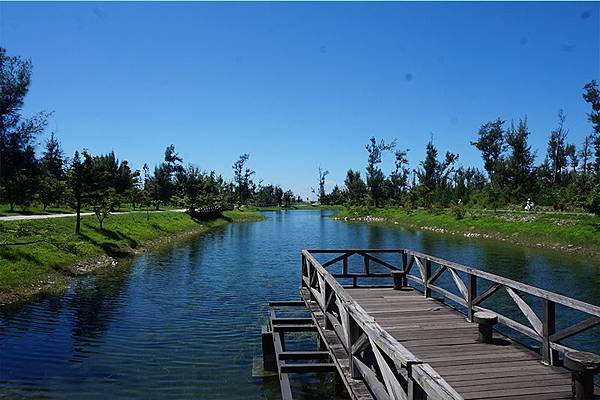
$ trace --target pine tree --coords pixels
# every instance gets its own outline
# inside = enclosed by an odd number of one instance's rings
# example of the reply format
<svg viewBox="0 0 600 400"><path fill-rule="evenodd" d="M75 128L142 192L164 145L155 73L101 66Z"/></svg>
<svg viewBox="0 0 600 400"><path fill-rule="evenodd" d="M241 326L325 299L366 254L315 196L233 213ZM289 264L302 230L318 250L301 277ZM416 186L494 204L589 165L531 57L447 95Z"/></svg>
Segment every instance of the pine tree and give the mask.
<svg viewBox="0 0 600 400"><path fill-rule="evenodd" d="M520 201L524 200L531 191L532 187L532 171L534 160L534 155L528 142L528 138L530 133L527 127L527 123L526 118L520 120L516 128L512 122L510 128L506 136L506 142L510 151L507 161L506 174L514 196L516 196L516 200Z"/></svg>

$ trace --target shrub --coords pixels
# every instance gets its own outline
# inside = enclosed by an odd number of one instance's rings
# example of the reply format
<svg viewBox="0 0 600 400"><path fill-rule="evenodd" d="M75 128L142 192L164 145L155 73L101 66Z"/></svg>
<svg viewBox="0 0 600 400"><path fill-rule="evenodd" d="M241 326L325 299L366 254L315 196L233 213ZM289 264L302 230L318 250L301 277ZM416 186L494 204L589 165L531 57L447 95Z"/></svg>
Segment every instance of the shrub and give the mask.
<svg viewBox="0 0 600 400"><path fill-rule="evenodd" d="M586 205L585 203L585 208L587 212L593 213L597 215L600 215L600 184L597 184L592 190L589 195L588 198Z"/></svg>
<svg viewBox="0 0 600 400"><path fill-rule="evenodd" d="M466 214L466 210L464 204L459 200L458 204L453 204L451 207L452 212L456 219L459 220L464 218Z"/></svg>

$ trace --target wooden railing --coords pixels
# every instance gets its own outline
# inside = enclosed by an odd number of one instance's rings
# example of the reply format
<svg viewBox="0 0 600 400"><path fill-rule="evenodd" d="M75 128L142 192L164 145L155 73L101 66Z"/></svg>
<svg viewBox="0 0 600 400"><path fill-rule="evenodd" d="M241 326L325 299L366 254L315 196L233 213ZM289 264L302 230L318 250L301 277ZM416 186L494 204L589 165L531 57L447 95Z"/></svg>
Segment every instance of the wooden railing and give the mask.
<svg viewBox="0 0 600 400"><path fill-rule="evenodd" d="M499 323L540 343L542 361L549 365L559 365L559 353L578 350L560 343L565 340L600 325L600 307L483 271L407 249L352 249L348 250L302 250L302 285L309 290L326 317L328 327L335 330L351 357L351 372L353 377L360 377L366 381L378 398L419 398L422 393L433 399L457 399L461 397L427 364L422 362L386 332L349 296L337 278L352 279L352 286L357 286L359 279L392 277L392 271L402 271L405 279L419 285L425 297L430 297L436 293L463 307L467 319L471 320L475 311L486 311L497 315ZM498 291L505 291L523 316L526 324L517 321L495 310L494 306L482 307L481 303ZM577 311L587 317L557 331L557 304L566 307L569 312ZM356 255L363 258L362 273L349 272L349 258ZM537 314L524 297L524 293L542 302L541 316ZM381 258L381 254L396 254L401 260L401 265L397 266ZM444 274L449 276L449 281L455 293L437 283ZM331 254L335 257L322 264L315 258L314 254ZM325 268L342 262L341 273L330 274ZM390 273L371 272L371 264L377 264ZM478 285L486 288L478 292Z"/></svg>
<svg viewBox="0 0 600 400"><path fill-rule="evenodd" d="M422 399L457 400L462 398L446 381L435 372L433 368L416 357L376 323L359 304L350 297L336 278L325 269L324 264L331 265L335 262L347 259L343 257L321 265L308 250L303 250L302 255L302 286L307 288L325 315L327 328L335 331L349 355L351 378L363 378L377 399ZM365 275L369 275L368 262L365 262Z"/></svg>

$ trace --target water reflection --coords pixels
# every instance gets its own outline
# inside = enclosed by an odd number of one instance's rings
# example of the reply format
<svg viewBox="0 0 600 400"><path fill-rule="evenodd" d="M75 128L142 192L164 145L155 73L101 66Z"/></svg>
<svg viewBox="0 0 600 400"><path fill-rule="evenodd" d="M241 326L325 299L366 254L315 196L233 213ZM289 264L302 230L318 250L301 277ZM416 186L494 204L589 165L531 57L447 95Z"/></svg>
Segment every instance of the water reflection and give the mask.
<svg viewBox="0 0 600 400"><path fill-rule="evenodd" d="M599 266L577 258L545 251L531 250L484 240L475 240L395 227L345 223L328 219L332 211L309 211L266 212L266 222L228 225L200 237L190 238L135 258L130 265L83 279L75 284L63 295L42 297L30 303L0 309L0 396L99 399L110 393L112 398L178 399L195 397L217 399L278 398L278 384L251 377L254 356L260 352L260 326L265 321L267 300L297 298L300 279L299 253L302 248L378 248L407 247L570 295L595 304L600 303L597 287L600 282ZM317 376L293 382L295 393L301 398L322 398L329 393L327 377ZM589 332L578 341L589 346L597 345L599 333ZM580 317L570 314L558 324L565 324ZM498 302L510 312L509 302L499 297ZM399 256L382 256L397 264ZM350 267L361 268L359 259ZM445 276L440 284L451 284Z"/></svg>

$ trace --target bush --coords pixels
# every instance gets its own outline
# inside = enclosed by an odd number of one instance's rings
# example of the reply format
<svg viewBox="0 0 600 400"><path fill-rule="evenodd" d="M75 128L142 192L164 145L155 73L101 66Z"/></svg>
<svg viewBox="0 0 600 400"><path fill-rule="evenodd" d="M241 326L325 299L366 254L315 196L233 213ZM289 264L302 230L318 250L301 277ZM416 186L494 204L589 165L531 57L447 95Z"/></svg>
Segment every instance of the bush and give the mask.
<svg viewBox="0 0 600 400"><path fill-rule="evenodd" d="M453 214L457 220L460 220L464 218L466 214L466 210L464 204L460 201L456 204L452 204L451 209Z"/></svg>
<svg viewBox="0 0 600 400"><path fill-rule="evenodd" d="M588 198L586 205L585 203L585 208L587 212L593 213L597 215L600 215L600 184L597 184L592 190L589 195Z"/></svg>

